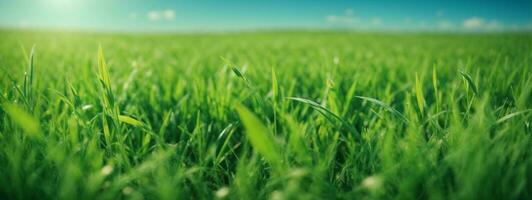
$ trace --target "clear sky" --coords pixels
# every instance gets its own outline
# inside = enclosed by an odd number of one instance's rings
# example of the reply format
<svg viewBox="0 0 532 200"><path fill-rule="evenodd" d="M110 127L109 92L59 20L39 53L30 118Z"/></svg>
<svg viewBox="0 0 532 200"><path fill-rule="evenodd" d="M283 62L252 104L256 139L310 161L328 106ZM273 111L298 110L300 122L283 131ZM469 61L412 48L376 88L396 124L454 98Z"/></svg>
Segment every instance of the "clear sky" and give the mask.
<svg viewBox="0 0 532 200"><path fill-rule="evenodd" d="M102 31L232 31L262 29L343 29L366 30L429 30L452 31L490 31L513 30L532 30L532 0L441 0L437 1L415 0L367 0L363 1L331 0L326 1L280 0L179 0L175 1L165 0L0 0L0 27L19 28L60 29Z"/></svg>

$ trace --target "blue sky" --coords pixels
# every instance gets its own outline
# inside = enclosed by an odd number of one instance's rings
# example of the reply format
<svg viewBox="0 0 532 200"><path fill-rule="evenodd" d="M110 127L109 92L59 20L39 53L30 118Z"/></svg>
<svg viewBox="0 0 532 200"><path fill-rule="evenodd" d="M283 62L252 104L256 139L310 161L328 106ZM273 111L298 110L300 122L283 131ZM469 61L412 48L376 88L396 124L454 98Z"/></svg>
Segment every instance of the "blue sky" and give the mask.
<svg viewBox="0 0 532 200"><path fill-rule="evenodd" d="M181 0L175 1L149 0L0 0L0 27L22 28L57 29L102 31L232 31L262 29L323 29L390 30L484 31L519 30L532 30L532 0L457 0L435 1L411 0L404 1L382 0L351 1L337 0L322 1L246 0L223 1L219 0Z"/></svg>

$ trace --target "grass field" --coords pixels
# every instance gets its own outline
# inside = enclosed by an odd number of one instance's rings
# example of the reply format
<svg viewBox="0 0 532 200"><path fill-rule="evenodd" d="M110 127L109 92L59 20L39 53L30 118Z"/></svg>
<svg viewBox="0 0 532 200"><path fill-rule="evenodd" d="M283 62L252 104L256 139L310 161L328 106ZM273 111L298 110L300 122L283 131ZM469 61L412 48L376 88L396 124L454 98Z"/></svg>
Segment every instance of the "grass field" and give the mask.
<svg viewBox="0 0 532 200"><path fill-rule="evenodd" d="M530 199L532 195L532 113L532 35L528 33L482 34L391 34L332 32L261 32L218 34L179 34L137 35L4 31L0 35L0 199L209 199L216 198L239 199Z"/></svg>

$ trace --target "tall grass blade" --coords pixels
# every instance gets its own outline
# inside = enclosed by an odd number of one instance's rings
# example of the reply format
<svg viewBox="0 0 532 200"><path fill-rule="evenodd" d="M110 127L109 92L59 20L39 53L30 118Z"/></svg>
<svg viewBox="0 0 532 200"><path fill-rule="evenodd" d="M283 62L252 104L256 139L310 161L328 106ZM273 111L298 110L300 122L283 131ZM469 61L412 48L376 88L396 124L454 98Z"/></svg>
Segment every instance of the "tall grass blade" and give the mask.
<svg viewBox="0 0 532 200"><path fill-rule="evenodd" d="M433 87L436 100L438 97L438 84L437 73L436 66L433 67L432 79Z"/></svg>
<svg viewBox="0 0 532 200"><path fill-rule="evenodd" d="M418 107L421 113L423 113L425 102L423 93L422 86L417 73L415 75L415 90Z"/></svg>
<svg viewBox="0 0 532 200"><path fill-rule="evenodd" d="M272 68L272 87L273 99L276 100L278 96L278 84L277 77L275 72L275 68Z"/></svg>
<svg viewBox="0 0 532 200"><path fill-rule="evenodd" d="M11 103L5 103L1 106L4 110L15 123L16 124L32 137L39 137L40 128L39 121L35 118L29 113L22 108L15 104Z"/></svg>
<svg viewBox="0 0 532 200"><path fill-rule="evenodd" d="M439 108L440 105L438 104L440 103L439 100L440 96L439 98L438 85L438 81L437 76L436 65L435 63L433 67L432 80L434 92L434 96L436 104L436 111L437 113L440 109Z"/></svg>
<svg viewBox="0 0 532 200"><path fill-rule="evenodd" d="M114 98L111 87L110 83L110 79L105 60L102 48L100 44L98 51L98 77L100 82L101 88L101 101L103 106L102 125L103 125L104 137L108 145L110 144L112 136L111 135L111 131L107 117L108 115L112 118L111 122L117 130L120 130L120 120L118 106L114 102Z"/></svg>
<svg viewBox="0 0 532 200"><path fill-rule="evenodd" d="M243 124L245 128L245 133L253 148L267 160L270 164L275 165L279 165L281 162L281 155L279 151L280 149L275 142L273 137L265 126L253 113L243 106L237 104L236 108Z"/></svg>
<svg viewBox="0 0 532 200"><path fill-rule="evenodd" d="M408 124L409 122L405 116L398 111L392 107L383 102L373 98L361 96L354 96L357 98L368 101L381 107L395 115L401 119L404 123Z"/></svg>
<svg viewBox="0 0 532 200"><path fill-rule="evenodd" d="M318 111L323 114L326 118L331 120L334 119L343 122L343 119L336 114L331 111L318 103L314 101L308 99L297 97L288 97L286 98L292 100L296 101L301 102L310 106L314 109Z"/></svg>
<svg viewBox="0 0 532 200"><path fill-rule="evenodd" d="M224 57L221 57L221 58L227 66L229 66L233 72L236 76L242 79L248 84L249 84L249 81L238 68L237 68L235 64L234 64L229 60Z"/></svg>
<svg viewBox="0 0 532 200"><path fill-rule="evenodd" d="M106 89L110 88L110 79L107 68L102 48L100 44L98 51L98 61L99 77L101 82Z"/></svg>
<svg viewBox="0 0 532 200"><path fill-rule="evenodd" d="M478 95L478 89L476 85L472 79L470 75L462 71L460 71L460 73L466 80L468 84L468 85L473 91L475 95Z"/></svg>
<svg viewBox="0 0 532 200"><path fill-rule="evenodd" d="M142 127L143 125L143 123L131 117L124 115L119 115L118 117L119 121L124 123L138 127Z"/></svg>
<svg viewBox="0 0 532 200"><path fill-rule="evenodd" d="M35 49L35 45L33 45L33 46L30 53L29 64L28 69L29 75L28 82L29 80L29 85L28 89L29 91L28 95L31 103L32 99L32 92L34 85L33 87L34 77L34 59Z"/></svg>
<svg viewBox="0 0 532 200"><path fill-rule="evenodd" d="M272 93L273 105L274 123L274 132L276 135L277 131L277 110L278 92L278 84L276 75L275 70L275 68L272 68Z"/></svg>
<svg viewBox="0 0 532 200"><path fill-rule="evenodd" d="M305 104L311 106L311 109L312 108L317 111L328 120L333 123L340 122L343 128L347 128L347 130L353 133L357 139L360 139L360 133L350 124L345 120L330 110L328 109L316 102L308 99L297 97L287 97L287 99L297 101Z"/></svg>
<svg viewBox="0 0 532 200"><path fill-rule="evenodd" d="M502 117L495 122L498 124L500 124L510 119L515 117L526 113L532 111L532 109L528 109L526 110L520 111L508 114Z"/></svg>

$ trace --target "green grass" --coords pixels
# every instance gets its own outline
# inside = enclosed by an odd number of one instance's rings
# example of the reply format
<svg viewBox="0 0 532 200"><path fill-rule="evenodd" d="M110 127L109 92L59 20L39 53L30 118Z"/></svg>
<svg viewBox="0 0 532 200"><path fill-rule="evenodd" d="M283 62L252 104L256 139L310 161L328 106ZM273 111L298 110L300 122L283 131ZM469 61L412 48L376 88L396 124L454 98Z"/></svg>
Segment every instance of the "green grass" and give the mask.
<svg viewBox="0 0 532 200"><path fill-rule="evenodd" d="M397 34L322 32L265 32L224 34L136 35L0 31L0 199L209 199L216 198L239 199L530 199L532 195L532 130L530 126L532 113L532 36L528 33L447 35L443 34Z"/></svg>

